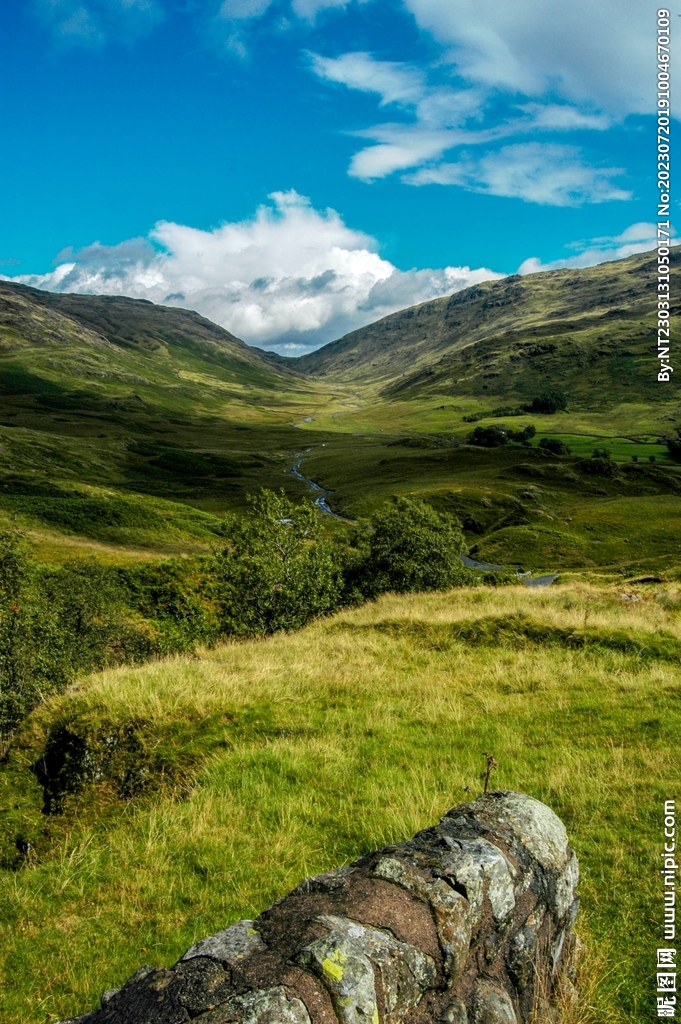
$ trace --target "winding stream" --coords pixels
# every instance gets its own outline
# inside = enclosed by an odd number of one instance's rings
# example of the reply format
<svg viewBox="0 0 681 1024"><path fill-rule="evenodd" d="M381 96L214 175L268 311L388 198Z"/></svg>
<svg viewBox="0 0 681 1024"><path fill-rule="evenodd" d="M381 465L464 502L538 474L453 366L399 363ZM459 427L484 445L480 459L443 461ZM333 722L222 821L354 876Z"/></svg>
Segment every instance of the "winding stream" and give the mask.
<svg viewBox="0 0 681 1024"><path fill-rule="evenodd" d="M314 498L314 503L320 511L331 516L340 521L348 523L354 523L354 520L342 516L334 512L329 505L327 499L332 491L324 488L311 479L306 477L300 472L299 468L304 460L302 453L296 453L296 458L299 460L293 464L290 473L298 479L307 484L313 491L318 492L318 496Z"/></svg>
<svg viewBox="0 0 681 1024"><path fill-rule="evenodd" d="M298 452L295 457L297 461L292 466L289 472L295 477L306 484L314 491L318 493L314 500L315 504L320 511L340 521L353 524L355 521L334 512L329 505L327 499L334 492L324 488L312 479L308 478L301 473L299 468L304 460L304 453ZM460 560L464 566L484 572L500 572L507 571L505 567L476 561L467 555L461 555ZM551 585L556 579L558 574L547 574L532 578L523 578L522 581L525 586L532 587L539 587Z"/></svg>

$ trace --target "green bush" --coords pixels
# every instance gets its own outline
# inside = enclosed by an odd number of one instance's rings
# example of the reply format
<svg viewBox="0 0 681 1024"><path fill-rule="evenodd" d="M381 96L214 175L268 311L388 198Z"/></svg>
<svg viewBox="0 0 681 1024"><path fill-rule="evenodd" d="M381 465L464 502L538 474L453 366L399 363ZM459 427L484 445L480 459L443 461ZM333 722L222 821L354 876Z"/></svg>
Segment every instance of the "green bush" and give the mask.
<svg viewBox="0 0 681 1024"><path fill-rule="evenodd" d="M547 414L553 414L559 411L564 411L567 407L567 397L564 392L558 389L551 389L533 398L532 401L524 406L524 411Z"/></svg>
<svg viewBox="0 0 681 1024"><path fill-rule="evenodd" d="M277 630L298 628L316 616L338 608L342 589L341 565L330 542L319 539L319 522L313 505L296 505L286 497L283 490L278 493L263 489L257 497L250 497L251 514L241 519L232 518L228 528L231 543L216 560L216 591L219 601L222 632L233 635L269 634Z"/></svg>
<svg viewBox="0 0 681 1024"><path fill-rule="evenodd" d="M476 427L468 437L467 443L481 447L492 448L503 446L509 443L509 435L505 429L496 425L492 425L488 427Z"/></svg>
<svg viewBox="0 0 681 1024"><path fill-rule="evenodd" d="M562 440L555 438L544 438L540 440L538 447L543 449L555 455L570 455L570 449Z"/></svg>
<svg viewBox="0 0 681 1024"><path fill-rule="evenodd" d="M452 519L440 514L427 504L402 496L380 510L372 518L372 532L369 539L367 555L362 565L354 567L360 589L368 597L387 591L404 592L444 589L465 583L469 575L461 564L459 556L464 549L464 540L460 528Z"/></svg>

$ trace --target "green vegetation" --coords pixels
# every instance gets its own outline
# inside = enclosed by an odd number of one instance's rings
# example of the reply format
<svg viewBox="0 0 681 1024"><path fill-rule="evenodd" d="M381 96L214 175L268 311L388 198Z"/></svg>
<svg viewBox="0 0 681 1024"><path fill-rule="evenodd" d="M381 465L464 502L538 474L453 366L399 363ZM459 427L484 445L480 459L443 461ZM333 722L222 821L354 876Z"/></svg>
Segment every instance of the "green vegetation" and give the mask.
<svg viewBox="0 0 681 1024"><path fill-rule="evenodd" d="M298 629L313 618L393 589L402 592L436 589L475 581L475 576L458 561L464 543L456 521L419 502L403 498L376 513L367 529L357 531L348 546L338 537L334 543L320 536L320 523L312 506L291 502L283 492L262 491L250 501L249 515L228 517L221 527L224 547L209 557L142 564L132 567L107 567L93 559L68 562L55 570L29 561L14 534L0 534L0 758L8 748L21 721L46 694L61 691L79 675L107 665L143 661L157 655L193 650L199 641L210 644L223 637L265 635L284 629Z"/></svg>
<svg viewBox="0 0 681 1024"><path fill-rule="evenodd" d="M317 622L296 633L214 647L199 659L180 656L143 667L110 669L43 703L25 724L1 772L2 889L0 1015L4 1024L37 1024L96 1006L101 989L115 987L143 963L172 963L194 939L256 913L308 875L349 861L370 849L409 836L455 804L481 792L486 750L501 764L492 785L525 791L549 803L565 821L582 867L579 932L586 948L581 968L582 1024L640 1024L650 1000L650 965L640 951L653 948L659 925L659 892L656 879L662 801L679 785L678 761L669 757L678 734L681 688L678 586L643 586L611 588L572 584L537 592L520 587L466 589L419 596L392 596ZM42 809L58 793L62 813L45 816Z"/></svg>
<svg viewBox="0 0 681 1024"><path fill-rule="evenodd" d="M290 471L293 465L331 491L331 507L351 519L366 522L384 500L417 496L438 511L449 508L464 524L465 542L484 559L525 569L660 572L679 549L676 506L659 543L646 527L661 500L677 495L681 475L675 447L681 412L673 391L658 385L649 365L648 322L653 314L649 255L579 271L561 271L488 283L389 317L300 360L282 360L250 348L194 313L126 299L51 294L8 284L0 284L0 529L21 529L37 559L54 564L85 555L118 566L166 556L208 556L220 542L224 513L246 513L248 496L264 486L299 502L312 494ZM350 541L351 526L325 518L323 533ZM619 531L606 539L585 528L617 519ZM591 458L596 449L609 452L611 465Z"/></svg>
<svg viewBox="0 0 681 1024"><path fill-rule="evenodd" d="M651 256L642 254L619 263L490 282L386 318L300 360L283 360L252 349L194 313L121 298L55 295L0 282L0 717L0 873L4 983L0 1003L2 1024L33 1024L85 1008L145 961L170 962L198 936L256 912L304 877L413 832L480 786L484 750L498 758L497 785L521 789L549 802L567 823L584 868L582 1024L635 1024L645 1012L650 982L640 955L656 929L654 879L659 804L677 781L669 756L678 727L681 528L681 406L670 387L657 384L649 350L654 324ZM507 570L484 580L507 585L517 569L560 573L561 585L546 593L506 586L460 586L481 579L461 568L461 550ZM320 515L305 477L330 490L328 501L347 521ZM406 595L455 586L447 594ZM671 272L681 278L678 251Z"/></svg>

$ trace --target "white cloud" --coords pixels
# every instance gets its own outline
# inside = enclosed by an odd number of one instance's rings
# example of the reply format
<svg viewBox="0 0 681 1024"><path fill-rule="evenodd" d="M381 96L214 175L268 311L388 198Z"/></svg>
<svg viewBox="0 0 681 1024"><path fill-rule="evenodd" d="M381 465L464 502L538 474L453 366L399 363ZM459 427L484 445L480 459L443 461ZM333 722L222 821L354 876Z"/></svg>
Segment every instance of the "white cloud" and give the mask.
<svg viewBox="0 0 681 1024"><path fill-rule="evenodd" d="M164 9L159 0L33 0L32 7L40 21L52 32L55 39L60 46L79 46L92 49L100 47L110 37L131 42L147 33L164 18Z"/></svg>
<svg viewBox="0 0 681 1024"><path fill-rule="evenodd" d="M517 272L523 275L549 270L568 268L583 268L627 257L637 253L649 251L657 247L657 227L656 223L639 222L630 226L617 236L604 236L573 243L566 247L579 250L576 255L553 261L544 264L536 257L527 258L520 266ZM681 241L672 231L671 245L678 245Z"/></svg>
<svg viewBox="0 0 681 1024"><path fill-rule="evenodd" d="M553 93L577 105L586 104L617 117L632 113L651 113L655 98L655 84L651 64L657 5L650 0L626 3L621 0L573 0L569 3L557 3L553 0L515 0L512 4L493 0L403 0L421 28L431 33L441 44L451 47L450 58L464 79L494 89L536 97Z"/></svg>
<svg viewBox="0 0 681 1024"><path fill-rule="evenodd" d="M472 191L521 199L544 205L571 206L613 200L628 200L632 194L613 185L611 178L624 172L617 168L595 168L583 162L578 148L564 145L533 143L519 143L506 146L496 152L489 153L480 158L465 157L455 163L443 163L433 168L423 168L403 180L415 185L434 184L460 185Z"/></svg>
<svg viewBox="0 0 681 1024"><path fill-rule="evenodd" d="M158 224L148 239L133 239L111 247L95 244L74 254L66 249L57 268L47 275L21 275L11 280L61 292L121 294L194 309L249 342L290 352L309 350L398 309L464 288L477 282L502 276L484 268L471 270L467 267L402 271L378 255L373 238L347 227L334 210L318 211L294 191L272 194L273 206L261 206L253 218L207 231L167 222Z"/></svg>
<svg viewBox="0 0 681 1024"><path fill-rule="evenodd" d="M533 130L605 130L612 125L612 118L605 114L585 113L570 105L550 103L544 105L537 103L528 103L518 108L525 113L528 119L527 127ZM525 127L524 123L520 121L517 127Z"/></svg>
<svg viewBox="0 0 681 1024"><path fill-rule="evenodd" d="M263 16L273 5L274 0L223 0L219 13L220 18L238 21L254 20ZM346 8L351 0L291 0L291 10L296 17L309 22L314 21L318 13L322 10L333 8ZM357 0L358 3L365 3L369 0Z"/></svg>
<svg viewBox="0 0 681 1024"><path fill-rule="evenodd" d="M431 130L420 125L385 124L364 131L353 133L359 136L368 137L380 143L361 150L353 156L348 172L350 176L369 181L385 177L397 170L404 170L427 161L440 158L445 150L456 144L460 134L447 129Z"/></svg>
<svg viewBox="0 0 681 1024"><path fill-rule="evenodd" d="M271 0L224 0L220 8L218 16L225 19L244 20L259 17L270 7Z"/></svg>
<svg viewBox="0 0 681 1024"><path fill-rule="evenodd" d="M337 58L328 58L315 54L310 54L313 70L317 76L326 80L343 84L350 88L362 91L380 93L382 105L394 102L412 104L418 102L426 92L424 75L422 71L404 63L374 60L368 52L348 52Z"/></svg>
<svg viewBox="0 0 681 1024"><path fill-rule="evenodd" d="M624 172L619 169L590 167L576 148L562 145L521 142L475 157L466 152L453 161L442 162L445 153L456 148L489 145L512 136L525 136L548 131L605 130L613 123L610 115L585 111L566 103L506 102L508 117L497 117L493 124L480 127L474 122L483 120L491 97L481 87L457 88L447 85L429 84L424 72L406 63L378 61L365 51L327 58L312 54L312 69L319 77L360 91L379 93L381 106L393 103L413 111L413 122L379 124L352 134L376 142L353 155L348 173L369 183L398 171L421 168L401 179L411 185L439 184L458 185L473 191L518 198L542 204L567 205L631 198L630 194L612 183L612 178Z"/></svg>

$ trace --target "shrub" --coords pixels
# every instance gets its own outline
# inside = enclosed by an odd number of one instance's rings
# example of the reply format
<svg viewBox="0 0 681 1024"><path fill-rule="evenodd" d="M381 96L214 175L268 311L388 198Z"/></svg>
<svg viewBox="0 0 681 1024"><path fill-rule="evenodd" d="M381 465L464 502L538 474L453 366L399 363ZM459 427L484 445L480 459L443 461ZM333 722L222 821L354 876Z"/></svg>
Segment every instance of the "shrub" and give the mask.
<svg viewBox="0 0 681 1024"><path fill-rule="evenodd" d="M562 441L556 438L542 438L537 446L555 455L570 455L570 448Z"/></svg>
<svg viewBox="0 0 681 1024"><path fill-rule="evenodd" d="M523 407L525 411L547 414L553 414L559 411L564 411L567 407L567 397L563 391L556 389L550 389L538 396L533 398L531 402Z"/></svg>
<svg viewBox="0 0 681 1024"><path fill-rule="evenodd" d="M486 427L476 427L467 438L467 443L482 447L491 448L502 446L509 442L509 437L506 430L496 425Z"/></svg>
<svg viewBox="0 0 681 1024"><path fill-rule="evenodd" d="M258 496L249 498L252 513L242 519L232 518L229 527L230 544L217 559L217 590L222 630L231 635L266 634L277 630L298 628L314 617L335 609L338 605L342 589L341 569L332 545L318 537L319 525L313 505L297 505L290 501L282 490L278 493L263 489Z"/></svg>
<svg viewBox="0 0 681 1024"><path fill-rule="evenodd" d="M368 597L385 591L406 592L445 589L465 582L468 575L458 559L465 546L462 532L453 521L421 502L403 497L395 500L377 512L372 518L373 532L370 537L367 558L363 567L362 589Z"/></svg>
<svg viewBox="0 0 681 1024"><path fill-rule="evenodd" d="M536 434L536 429L533 424L529 424L521 431L508 430L508 436L509 440L520 443L527 444Z"/></svg>

